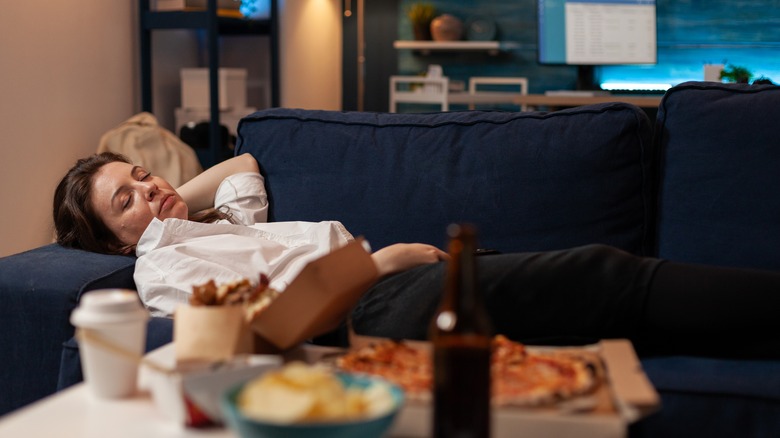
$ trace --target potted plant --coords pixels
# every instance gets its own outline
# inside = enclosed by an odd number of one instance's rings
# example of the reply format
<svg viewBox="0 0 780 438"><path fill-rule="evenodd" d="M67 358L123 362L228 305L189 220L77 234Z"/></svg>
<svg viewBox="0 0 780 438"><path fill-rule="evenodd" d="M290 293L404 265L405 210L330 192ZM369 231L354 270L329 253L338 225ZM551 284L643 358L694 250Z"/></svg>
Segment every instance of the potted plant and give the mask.
<svg viewBox="0 0 780 438"><path fill-rule="evenodd" d="M412 25L415 40L430 40L431 38L430 25L436 13L435 7L429 3L424 2L420 3L415 3L410 6L407 12L407 15Z"/></svg>
<svg viewBox="0 0 780 438"><path fill-rule="evenodd" d="M732 64L728 64L720 73L720 79L729 82L744 83L748 83L753 76L752 72L746 68L741 66L736 66Z"/></svg>

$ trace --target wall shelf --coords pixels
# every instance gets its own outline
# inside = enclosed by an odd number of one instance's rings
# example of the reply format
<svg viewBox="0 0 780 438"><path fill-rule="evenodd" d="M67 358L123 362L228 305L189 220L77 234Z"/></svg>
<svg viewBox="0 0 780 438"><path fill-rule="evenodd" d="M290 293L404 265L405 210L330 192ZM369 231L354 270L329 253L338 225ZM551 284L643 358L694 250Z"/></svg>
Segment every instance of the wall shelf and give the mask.
<svg viewBox="0 0 780 438"><path fill-rule="evenodd" d="M500 52L516 49L520 47L518 43L507 41L418 41L398 40L394 42L394 48L401 50L406 49L418 51L424 54L429 54L434 51L443 52L462 52L467 51L486 52L494 56Z"/></svg>

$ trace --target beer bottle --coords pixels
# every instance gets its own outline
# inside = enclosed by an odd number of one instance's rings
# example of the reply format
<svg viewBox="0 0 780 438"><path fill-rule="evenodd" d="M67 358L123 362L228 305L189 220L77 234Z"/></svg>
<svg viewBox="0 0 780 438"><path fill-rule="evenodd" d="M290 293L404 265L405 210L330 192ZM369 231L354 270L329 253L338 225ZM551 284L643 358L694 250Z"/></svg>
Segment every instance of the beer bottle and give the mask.
<svg viewBox="0 0 780 438"><path fill-rule="evenodd" d="M448 264L441 304L433 319L430 335L433 347L434 364L433 403L433 436L440 438L488 438L490 434L490 374L492 327L477 285L475 254L476 246L476 232L473 226L464 224L448 226L450 260Z"/></svg>

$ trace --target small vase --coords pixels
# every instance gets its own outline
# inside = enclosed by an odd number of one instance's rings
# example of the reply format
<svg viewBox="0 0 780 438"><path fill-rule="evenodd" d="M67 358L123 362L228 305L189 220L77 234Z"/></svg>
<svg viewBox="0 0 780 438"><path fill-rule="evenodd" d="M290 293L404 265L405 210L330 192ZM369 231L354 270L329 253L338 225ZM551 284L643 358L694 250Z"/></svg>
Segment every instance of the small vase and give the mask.
<svg viewBox="0 0 780 438"><path fill-rule="evenodd" d="M462 39L464 28L463 23L460 19L448 14L444 14L434 18L431 24L430 28L432 37L434 41L457 41Z"/></svg>

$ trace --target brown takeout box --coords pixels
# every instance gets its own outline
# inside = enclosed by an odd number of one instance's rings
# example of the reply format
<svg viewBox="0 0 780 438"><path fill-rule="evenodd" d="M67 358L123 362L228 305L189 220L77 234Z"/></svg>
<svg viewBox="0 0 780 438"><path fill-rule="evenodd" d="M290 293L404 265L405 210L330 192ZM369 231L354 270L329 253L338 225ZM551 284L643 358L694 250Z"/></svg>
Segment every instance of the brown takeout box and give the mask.
<svg viewBox="0 0 780 438"><path fill-rule="evenodd" d="M262 312L249 325L244 323L242 306L183 306L177 309L174 319L174 335L177 362L200 361L222 362L240 354L255 353L277 353L294 347L306 340L334 329L346 318L361 296L377 280L378 274L375 265L360 238L308 264L284 291Z"/></svg>

